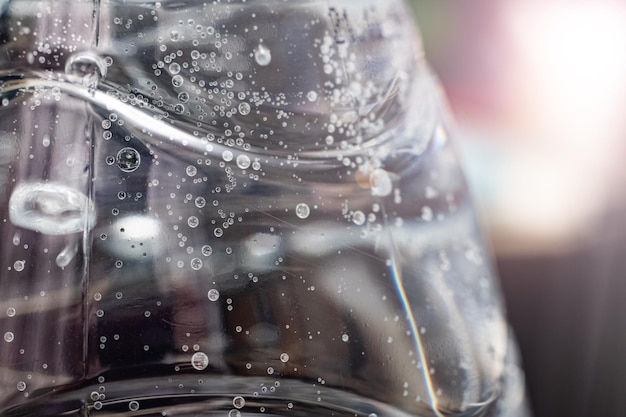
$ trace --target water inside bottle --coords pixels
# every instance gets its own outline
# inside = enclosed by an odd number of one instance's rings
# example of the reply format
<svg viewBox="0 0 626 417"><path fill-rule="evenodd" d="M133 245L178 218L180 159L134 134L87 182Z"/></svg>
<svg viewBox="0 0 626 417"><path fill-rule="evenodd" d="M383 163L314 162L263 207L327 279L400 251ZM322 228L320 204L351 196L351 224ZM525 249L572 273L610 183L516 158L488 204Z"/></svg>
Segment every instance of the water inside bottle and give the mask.
<svg viewBox="0 0 626 417"><path fill-rule="evenodd" d="M449 416L503 416L522 401L520 379L507 339L507 329L492 271L449 137L449 123L438 89L425 64L407 9L402 2L249 1L57 2L40 0L2 3L0 94L0 204L0 333L5 334L0 351L0 410L7 415L158 415L167 416L226 415Z"/></svg>

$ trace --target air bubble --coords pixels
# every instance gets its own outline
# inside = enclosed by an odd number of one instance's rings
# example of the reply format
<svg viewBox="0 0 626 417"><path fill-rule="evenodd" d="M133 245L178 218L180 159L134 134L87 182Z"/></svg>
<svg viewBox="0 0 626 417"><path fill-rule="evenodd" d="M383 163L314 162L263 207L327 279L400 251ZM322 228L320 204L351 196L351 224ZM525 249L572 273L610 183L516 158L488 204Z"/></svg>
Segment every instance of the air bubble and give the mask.
<svg viewBox="0 0 626 417"><path fill-rule="evenodd" d="M178 99L183 103L187 103L189 100L189 94L186 92L182 92L178 94Z"/></svg>
<svg viewBox="0 0 626 417"><path fill-rule="evenodd" d="M199 258L193 258L191 261L191 266L193 270L197 270L196 271L201 269L203 264L202 260Z"/></svg>
<svg viewBox="0 0 626 417"><path fill-rule="evenodd" d="M191 364L193 368L200 371L206 369L209 363L209 360L207 355L203 352L197 352L192 355L191 362Z"/></svg>
<svg viewBox="0 0 626 417"><path fill-rule="evenodd" d="M244 407L245 405L245 399L241 396L235 396L233 400L233 406L238 409L240 409Z"/></svg>
<svg viewBox="0 0 626 417"><path fill-rule="evenodd" d="M87 196L80 192L61 184L49 183L29 183L18 185L12 193L9 204L9 214L11 222L16 226L21 227L50 235L63 235L81 232L86 228L91 229L95 223L96 217L93 205Z"/></svg>
<svg viewBox="0 0 626 417"><path fill-rule="evenodd" d="M190 216L187 222L189 227L194 228L196 228L199 224L199 219L195 216Z"/></svg>
<svg viewBox="0 0 626 417"><path fill-rule="evenodd" d="M206 205L206 201L204 197L197 197L194 202L196 207L198 208L202 208Z"/></svg>
<svg viewBox="0 0 626 417"><path fill-rule="evenodd" d="M304 219L308 218L310 214L310 210L309 206L305 203L299 203L296 207L296 214L300 219Z"/></svg>
<svg viewBox="0 0 626 417"><path fill-rule="evenodd" d="M5 342L9 343L13 341L14 339L14 335L13 333L9 331L4 334L4 338Z"/></svg>
<svg viewBox="0 0 626 417"><path fill-rule="evenodd" d="M361 211L355 211L353 214L352 219L353 223L360 226L361 224L362 226L365 222L366 218L365 214Z"/></svg>
<svg viewBox="0 0 626 417"><path fill-rule="evenodd" d="M216 289L210 289L207 294L209 300L213 301L217 301L219 298L220 294L218 290Z"/></svg>
<svg viewBox="0 0 626 417"><path fill-rule="evenodd" d="M22 381L19 381L16 386L17 390L21 392L25 390L26 388L26 383Z"/></svg>
<svg viewBox="0 0 626 417"><path fill-rule="evenodd" d="M219 237L223 236L223 230L220 228L215 228L214 231L215 238L216 237L220 238Z"/></svg>
<svg viewBox="0 0 626 417"><path fill-rule="evenodd" d="M263 44L259 44L259 46L255 49L254 53L254 57L257 64L261 66L266 66L270 64L272 58L271 54L271 50Z"/></svg>
<svg viewBox="0 0 626 417"><path fill-rule="evenodd" d="M197 169L196 167L192 165L188 165L186 168L186 174L191 177L195 176L197 173Z"/></svg>
<svg viewBox="0 0 626 417"><path fill-rule="evenodd" d="M391 177L388 172L383 169L375 169L370 175L370 180L371 190L373 195L382 197L390 195L393 189Z"/></svg>
<svg viewBox="0 0 626 417"><path fill-rule="evenodd" d="M343 342L348 342L349 340L349 335L347 334L342 334L341 338Z"/></svg>
<svg viewBox="0 0 626 417"><path fill-rule="evenodd" d="M250 113L251 109L251 108L250 104L243 102L238 105L238 110L241 115L247 115Z"/></svg>
<svg viewBox="0 0 626 417"><path fill-rule="evenodd" d="M209 255L210 257L213 252L213 251L212 247L208 245L204 245L201 249L201 251L203 255L208 257Z"/></svg>
<svg viewBox="0 0 626 417"><path fill-rule="evenodd" d="M172 85L175 87L180 87L183 85L184 81L183 77L179 74L172 76Z"/></svg>
<svg viewBox="0 0 626 417"><path fill-rule="evenodd" d="M280 356L280 358L281 362L285 363L289 361L289 355L286 353L282 353Z"/></svg>
<svg viewBox="0 0 626 417"><path fill-rule="evenodd" d="M236 160L237 166L241 169L246 169L251 166L251 162L250 158L246 155L243 154L238 156Z"/></svg>
<svg viewBox="0 0 626 417"><path fill-rule="evenodd" d="M175 75L179 73L181 69L180 65L178 63L174 62L169 65L169 72L173 75Z"/></svg>
<svg viewBox="0 0 626 417"><path fill-rule="evenodd" d="M318 96L317 92L313 91L309 91L306 95L307 99L311 102L315 102L318 98Z"/></svg>
<svg viewBox="0 0 626 417"><path fill-rule="evenodd" d="M235 409L231 409L228 414L228 417L241 417L241 412L239 410Z"/></svg>
<svg viewBox="0 0 626 417"><path fill-rule="evenodd" d="M139 168L141 162L141 158L139 152L133 148L125 147L120 150L117 154L116 158L117 164L120 169L125 172L133 172Z"/></svg>
<svg viewBox="0 0 626 417"><path fill-rule="evenodd" d="M130 401L129 404L129 410L133 411L137 411L139 408L139 403L136 401Z"/></svg>
<svg viewBox="0 0 626 417"><path fill-rule="evenodd" d="M232 161L233 157L233 153L230 151L229 150L225 150L222 154L222 157L224 161L228 162Z"/></svg>
<svg viewBox="0 0 626 417"><path fill-rule="evenodd" d="M16 315L16 311L15 308L11 307L8 307L6 313L8 317L14 317Z"/></svg>
<svg viewBox="0 0 626 417"><path fill-rule="evenodd" d="M14 262L13 267L15 270L19 272L23 270L25 265L25 262L22 260L18 260Z"/></svg>

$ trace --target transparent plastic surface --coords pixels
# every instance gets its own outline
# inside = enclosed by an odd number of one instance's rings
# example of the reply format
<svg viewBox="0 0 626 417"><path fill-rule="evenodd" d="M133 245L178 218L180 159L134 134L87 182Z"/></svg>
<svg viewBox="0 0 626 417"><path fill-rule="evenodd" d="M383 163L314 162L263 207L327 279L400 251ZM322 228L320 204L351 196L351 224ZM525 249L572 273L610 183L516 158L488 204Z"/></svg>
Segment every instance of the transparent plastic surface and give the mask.
<svg viewBox="0 0 626 417"><path fill-rule="evenodd" d="M218 415L347 416L524 416L523 386L487 253L475 222L466 187L449 140L449 125L435 81L427 69L409 9L401 1L112 1L0 1L0 414L8 416Z"/></svg>

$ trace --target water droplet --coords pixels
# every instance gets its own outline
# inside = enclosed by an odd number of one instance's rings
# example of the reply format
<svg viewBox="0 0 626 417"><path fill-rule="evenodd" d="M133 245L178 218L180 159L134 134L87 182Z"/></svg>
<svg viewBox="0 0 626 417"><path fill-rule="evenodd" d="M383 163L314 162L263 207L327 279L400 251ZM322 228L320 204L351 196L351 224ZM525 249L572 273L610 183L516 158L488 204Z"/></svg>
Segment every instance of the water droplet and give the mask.
<svg viewBox="0 0 626 417"><path fill-rule="evenodd" d="M366 218L365 214L361 211L355 211L352 216L352 220L354 224L359 225L363 225L365 222Z"/></svg>
<svg viewBox="0 0 626 417"><path fill-rule="evenodd" d="M313 102L317 100L318 99L318 95L317 92L313 91L309 91L306 95L307 99L311 102Z"/></svg>
<svg viewBox="0 0 626 417"><path fill-rule="evenodd" d="M213 251L212 247L208 245L204 245L201 249L201 251L203 255L208 257L209 255L210 257L213 252Z"/></svg>
<svg viewBox="0 0 626 417"><path fill-rule="evenodd" d="M296 214L300 219L304 219L308 218L310 214L310 210L309 206L305 203L299 203L296 207Z"/></svg>
<svg viewBox="0 0 626 417"><path fill-rule="evenodd" d="M186 174L191 177L195 176L197 173L197 169L196 167L192 165L188 165L186 168Z"/></svg>
<svg viewBox="0 0 626 417"><path fill-rule="evenodd" d="M25 265L25 262L22 260L18 260L14 262L13 267L15 270L19 272L23 270Z"/></svg>
<svg viewBox="0 0 626 417"><path fill-rule="evenodd" d="M129 404L129 410L133 411L137 411L139 408L139 403L136 401L130 401Z"/></svg>
<svg viewBox="0 0 626 417"><path fill-rule="evenodd" d="M236 161L237 165L240 169L246 169L251 165L251 161L249 157L244 154L242 154L238 156Z"/></svg>
<svg viewBox="0 0 626 417"><path fill-rule="evenodd" d="M192 355L191 362L193 368L200 371L206 369L209 363L209 360L207 355L203 352L197 352Z"/></svg>
<svg viewBox="0 0 626 417"><path fill-rule="evenodd" d="M233 400L233 406L238 409L240 409L244 407L245 405L245 399L241 396L235 396Z"/></svg>
<svg viewBox="0 0 626 417"><path fill-rule="evenodd" d="M13 341L14 339L14 335L13 333L9 331L4 334L4 340L9 343Z"/></svg>
<svg viewBox="0 0 626 417"><path fill-rule="evenodd" d="M217 301L219 298L220 294L218 290L216 289L210 289L207 294L209 300L213 301Z"/></svg>
<svg viewBox="0 0 626 417"><path fill-rule="evenodd" d="M243 102L238 105L238 110L241 115L247 115L250 113L251 109L251 108L250 104Z"/></svg>
<svg viewBox="0 0 626 417"><path fill-rule="evenodd" d="M116 158L117 164L120 169L125 172L133 172L139 167L141 162L141 158L139 152L133 148L125 147L120 150L117 154Z"/></svg>
<svg viewBox="0 0 626 417"><path fill-rule="evenodd" d="M53 183L29 183L18 185L12 193L9 204L9 216L12 223L16 226L51 235L62 235L81 232L86 228L90 229L95 225L96 217L93 205L86 195L64 185Z"/></svg>
<svg viewBox="0 0 626 417"><path fill-rule="evenodd" d="M348 342L349 340L349 335L347 334L342 334L341 338L343 342Z"/></svg>
<svg viewBox="0 0 626 417"><path fill-rule="evenodd" d="M280 358L281 362L285 363L289 361L289 355L286 353L282 353L280 356Z"/></svg>
<svg viewBox="0 0 626 417"><path fill-rule="evenodd" d="M370 175L370 180L371 190L373 195L382 197L390 195L393 189L391 177L388 172L383 169L378 168L374 170Z"/></svg>
<svg viewBox="0 0 626 417"><path fill-rule="evenodd" d="M193 270L200 270L202 267L203 263L201 259L199 258L193 258L191 261L191 266Z"/></svg>
<svg viewBox="0 0 626 417"><path fill-rule="evenodd" d="M264 45L263 44L259 44L257 48L255 49L254 54L255 61L256 61L258 65L262 66L266 66L270 64L272 58L270 49Z"/></svg>

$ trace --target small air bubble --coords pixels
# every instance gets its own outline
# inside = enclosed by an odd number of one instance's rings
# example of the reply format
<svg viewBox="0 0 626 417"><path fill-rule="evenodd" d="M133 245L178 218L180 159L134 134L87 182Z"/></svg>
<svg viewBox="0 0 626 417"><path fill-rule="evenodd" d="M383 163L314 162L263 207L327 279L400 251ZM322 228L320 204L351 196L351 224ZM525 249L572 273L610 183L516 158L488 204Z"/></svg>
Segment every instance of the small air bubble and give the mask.
<svg viewBox="0 0 626 417"><path fill-rule="evenodd" d="M116 158L117 164L120 169L125 172L132 172L136 170L140 165L141 160L139 152L133 148L125 147L120 150L117 154Z"/></svg>
<svg viewBox="0 0 626 417"><path fill-rule="evenodd" d="M349 340L349 335L347 334L342 334L341 338L343 342L348 342Z"/></svg>
<svg viewBox="0 0 626 417"><path fill-rule="evenodd" d="M184 81L183 77L179 74L172 76L172 85L175 87L180 87L183 85Z"/></svg>
<svg viewBox="0 0 626 417"><path fill-rule="evenodd" d="M266 66L270 64L272 58L271 54L271 50L269 48L262 44L261 44L255 49L254 54L254 58L258 65L262 66Z"/></svg>
<svg viewBox="0 0 626 417"><path fill-rule="evenodd" d="M4 340L9 343L13 341L14 339L14 334L11 332L6 332L4 335Z"/></svg>
<svg viewBox="0 0 626 417"><path fill-rule="evenodd" d="M251 107L248 103L244 102L243 102L238 105L238 110L241 115L247 115L249 114L251 110Z"/></svg>
<svg viewBox="0 0 626 417"><path fill-rule="evenodd" d="M296 207L296 214L300 219L304 219L308 218L310 214L310 210L309 206L305 203L299 203Z"/></svg>
<svg viewBox="0 0 626 417"><path fill-rule="evenodd" d="M289 355L286 353L282 353L280 356L280 358L281 362L285 363L289 361Z"/></svg>
<svg viewBox="0 0 626 417"><path fill-rule="evenodd" d="M216 289L212 289L208 291L207 295L209 300L213 301L217 301L219 298L220 294L218 290Z"/></svg>
<svg viewBox="0 0 626 417"><path fill-rule="evenodd" d="M209 363L209 360L207 355L203 352L197 352L192 355L191 362L193 368L200 371L206 369Z"/></svg>
<svg viewBox="0 0 626 417"><path fill-rule="evenodd" d="M136 401L131 401L129 404L129 410L133 411L137 411L139 408L139 403Z"/></svg>
<svg viewBox="0 0 626 417"><path fill-rule="evenodd" d="M206 201L204 197L197 197L195 200L195 206L198 208L202 208L206 205Z"/></svg>
<svg viewBox="0 0 626 417"><path fill-rule="evenodd" d="M202 267L203 263L201 259L197 258L193 258L191 261L191 266L193 270L200 270Z"/></svg>
<svg viewBox="0 0 626 417"><path fill-rule="evenodd" d="M213 251L212 247L208 245L204 245L201 249L201 251L203 255L208 257L209 255L210 257L213 252Z"/></svg>
<svg viewBox="0 0 626 417"><path fill-rule="evenodd" d="M25 262L21 260L19 260L14 262L13 267L15 270L19 272L23 270L25 265Z"/></svg>
<svg viewBox="0 0 626 417"><path fill-rule="evenodd" d="M317 92L313 91L309 91L306 95L307 99L311 102L315 102L317 100L318 96Z"/></svg>
<svg viewBox="0 0 626 417"><path fill-rule="evenodd" d="M228 414L228 417L239 417L241 416L241 412L239 410L235 409L231 409Z"/></svg>
<svg viewBox="0 0 626 417"><path fill-rule="evenodd" d="M363 225L365 222L366 218L365 214L361 211L355 211L353 214L352 219L353 223L357 225Z"/></svg>
<svg viewBox="0 0 626 417"><path fill-rule="evenodd" d="M245 399L241 396L236 396L233 400L233 405L235 408L240 409L244 407L245 405Z"/></svg>
<svg viewBox="0 0 626 417"><path fill-rule="evenodd" d="M190 216L187 222L189 227L194 228L196 228L199 224L199 219L195 216Z"/></svg>
<svg viewBox="0 0 626 417"><path fill-rule="evenodd" d="M251 161L250 158L246 155L243 154L238 156L236 160L237 166L241 169L246 169L251 165Z"/></svg>
<svg viewBox="0 0 626 417"><path fill-rule="evenodd" d="M22 381L19 381L17 384L17 390L21 392L25 390L26 388L26 383Z"/></svg>
<svg viewBox="0 0 626 417"><path fill-rule="evenodd" d="M195 176L197 173L197 169L196 167L192 165L188 165L186 168L186 174L191 177Z"/></svg>
<svg viewBox="0 0 626 417"><path fill-rule="evenodd" d="M224 161L228 162L232 161L233 157L233 153L230 151L229 150L225 150L222 154L222 157Z"/></svg>

